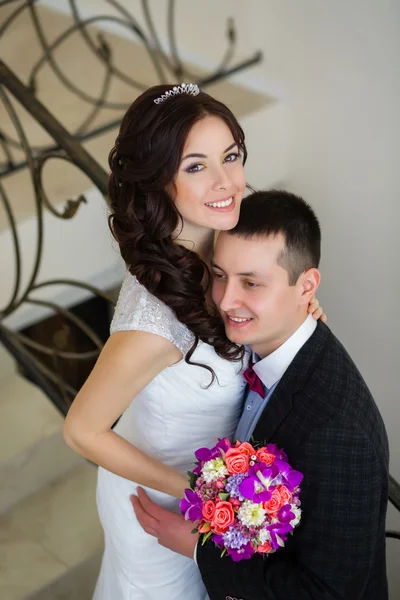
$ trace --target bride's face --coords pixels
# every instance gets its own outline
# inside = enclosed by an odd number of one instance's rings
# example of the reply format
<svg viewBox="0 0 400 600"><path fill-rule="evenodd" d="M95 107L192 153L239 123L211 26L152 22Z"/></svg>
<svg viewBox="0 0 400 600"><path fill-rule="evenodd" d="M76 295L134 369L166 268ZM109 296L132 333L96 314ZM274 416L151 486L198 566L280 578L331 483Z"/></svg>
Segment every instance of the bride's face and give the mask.
<svg viewBox="0 0 400 600"><path fill-rule="evenodd" d="M241 152L237 145L229 128L223 120L214 116L207 116L195 124L188 135L184 149L180 166L174 180L174 188L173 197L177 208L185 223L198 228L204 228L218 230L228 230L233 228L238 222L241 203L245 189L246 183Z"/></svg>

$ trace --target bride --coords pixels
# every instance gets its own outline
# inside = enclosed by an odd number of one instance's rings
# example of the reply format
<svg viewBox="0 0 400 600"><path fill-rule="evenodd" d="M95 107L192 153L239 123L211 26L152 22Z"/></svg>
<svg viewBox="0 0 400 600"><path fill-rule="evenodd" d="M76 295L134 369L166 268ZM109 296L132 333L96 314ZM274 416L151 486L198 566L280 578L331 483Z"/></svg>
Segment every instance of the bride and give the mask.
<svg viewBox="0 0 400 600"><path fill-rule="evenodd" d="M246 158L244 134L232 112L223 104L192 85L172 87L163 85L152 87L135 100L123 118L115 146L110 154L111 226L127 268L111 327L111 334L92 372L76 398L66 419L64 433L67 443L76 451L98 465L97 503L105 539L105 549L101 569L94 596L95 600L204 600L207 595L194 561L159 546L156 539L142 531L133 513L130 498L140 483L154 501L169 509L176 510L187 484L186 472L193 467L194 451L200 447L213 445L218 437L232 437L241 412L244 387L242 373L247 364L244 350L228 340L210 299L208 265L211 258L215 230L230 230L236 225L246 184L243 166ZM317 302L309 307L317 318L321 312Z"/></svg>

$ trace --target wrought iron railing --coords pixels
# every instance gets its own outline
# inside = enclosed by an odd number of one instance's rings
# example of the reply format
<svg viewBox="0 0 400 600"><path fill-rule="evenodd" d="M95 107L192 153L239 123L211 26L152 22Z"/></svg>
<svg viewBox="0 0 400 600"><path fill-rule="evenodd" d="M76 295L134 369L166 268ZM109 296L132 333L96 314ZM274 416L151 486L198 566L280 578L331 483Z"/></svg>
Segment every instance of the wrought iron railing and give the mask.
<svg viewBox="0 0 400 600"><path fill-rule="evenodd" d="M56 285L79 287L112 303L112 299L106 292L87 283L63 278L41 281L39 274L43 258L44 210L50 211L58 219L70 220L75 217L81 204L86 201L84 193L68 201L62 211L54 205L54 199L47 195L43 181L44 167L53 159L66 161L84 173L106 199L108 175L95 158L83 148L82 143L118 126L123 113L130 103L109 98L112 81L118 78L138 94L151 83L191 79L203 87L223 79L260 61L262 55L258 52L242 62L232 64L236 43L236 30L232 20L228 19L226 52L218 67L212 73L198 78L181 59L176 41L175 22L176 2L172 0L167 1L168 23L168 52L162 46L153 19L148 0L141 1L146 29L116 0L105 0L105 4L114 10L114 14L102 14L82 18L80 4L75 0L68 1L70 11L64 27L49 42L49 34L43 22L44 14L39 0L7 0L0 3L0 41L12 34L12 29L23 16L25 28L30 27L38 40L40 51L31 64L23 82L7 64L0 62L0 104L12 130L0 122L0 176L4 180L28 168L30 174L37 236L34 261L27 283L23 284L22 272L24 264L17 218L15 213L13 199L8 196L5 185L0 183L0 199L6 215L14 249L15 277L8 301L0 311L0 341L11 352L26 375L42 388L64 415L78 391L62 376L61 361L94 361L102 346L102 340L92 328L71 310L52 301L37 298L37 292ZM73 327L79 329L90 341L92 348L83 352L66 351L55 344L50 346L31 339L21 331L6 325L7 319L23 306L28 305L44 307L61 316ZM125 27L145 48L153 66L156 80L151 82L139 81L133 74L122 71L114 58L113 47L102 30L92 27L106 22ZM56 51L73 35L78 35L84 42L86 52L102 65L102 73L98 96L84 89L65 71ZM82 102L84 117L70 133L39 99L41 71L49 68L60 87L75 95ZM51 143L36 143L29 138L19 112L16 107L16 101L51 138ZM111 110L117 115L113 118L107 118L98 124L100 114ZM29 47L25 55L29 64Z"/></svg>
<svg viewBox="0 0 400 600"><path fill-rule="evenodd" d="M104 0L104 4L114 10L117 14L97 14L83 19L77 0L68 0L71 22L50 42L39 12L40 0L2 0L0 4L0 10L7 5L15 5L15 9L6 15L2 25L0 20L0 39L8 32L23 13L28 13L41 48L41 53L31 66L27 79L27 87L34 95L40 87L38 81L40 73L45 67L49 67L59 82L65 89L74 94L90 107L82 121L75 129L73 136L75 140L83 141L99 135L120 125L121 111L128 109L129 103L108 99L113 80L118 79L139 92L150 86L148 82L140 81L118 67L113 57L113 48L102 31L93 29L94 25L114 24L125 28L135 40L139 40L146 50L154 69L158 82L191 80L203 88L259 63L262 58L261 52L257 51L248 58L232 64L235 52L237 37L235 25L233 19L227 20L227 48L218 66L210 73L201 77L192 71L182 59L176 42L175 20L176 4L175 0L167 0L168 50L164 49L158 35L153 19L149 0L141 0L141 6L146 28L141 27L137 19L116 0ZM100 63L104 69L98 95L83 90L65 71L56 56L56 52L70 37L78 33L85 42L86 51ZM12 161L12 148L21 147L21 142L14 140L0 130L0 141L7 160L0 167L0 172L7 173L28 166L26 161ZM111 109L118 112L118 116L99 126L93 125L100 112L105 109ZM61 146L57 145L49 148L40 147L33 150L42 153L58 150Z"/></svg>

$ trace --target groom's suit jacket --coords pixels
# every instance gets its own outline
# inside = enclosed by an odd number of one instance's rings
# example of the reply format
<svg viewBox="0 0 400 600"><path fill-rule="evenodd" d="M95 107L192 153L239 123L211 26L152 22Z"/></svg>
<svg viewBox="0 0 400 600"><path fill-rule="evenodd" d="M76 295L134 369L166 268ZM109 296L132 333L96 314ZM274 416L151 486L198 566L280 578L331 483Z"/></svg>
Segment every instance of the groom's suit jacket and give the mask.
<svg viewBox="0 0 400 600"><path fill-rule="evenodd" d="M287 453L290 464L305 475L301 485L302 519L284 548L265 558L256 554L250 559L235 563L227 556L220 558L221 551L209 541L203 546L198 543L197 560L210 600L388 600L385 553L385 519L388 497L388 442L383 422L369 390L348 354L326 325L319 322L314 333L297 354L277 386L257 424L253 436L254 440L275 443Z"/></svg>

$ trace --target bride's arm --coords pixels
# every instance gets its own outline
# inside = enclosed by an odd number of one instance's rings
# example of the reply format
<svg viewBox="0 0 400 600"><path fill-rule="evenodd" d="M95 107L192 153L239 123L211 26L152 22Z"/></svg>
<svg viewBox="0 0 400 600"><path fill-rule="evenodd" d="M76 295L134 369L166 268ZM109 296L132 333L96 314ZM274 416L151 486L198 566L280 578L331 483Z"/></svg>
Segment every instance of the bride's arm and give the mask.
<svg viewBox="0 0 400 600"><path fill-rule="evenodd" d="M187 484L187 478L143 452L111 430L112 426L139 392L147 385L164 369L179 361L182 357L181 351L169 341L160 336L140 331L119 331L111 335L105 345L93 370L71 406L64 425L64 436L67 443L72 449L91 461L120 476L138 483L180 498Z"/></svg>

